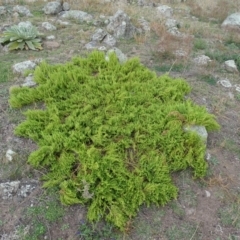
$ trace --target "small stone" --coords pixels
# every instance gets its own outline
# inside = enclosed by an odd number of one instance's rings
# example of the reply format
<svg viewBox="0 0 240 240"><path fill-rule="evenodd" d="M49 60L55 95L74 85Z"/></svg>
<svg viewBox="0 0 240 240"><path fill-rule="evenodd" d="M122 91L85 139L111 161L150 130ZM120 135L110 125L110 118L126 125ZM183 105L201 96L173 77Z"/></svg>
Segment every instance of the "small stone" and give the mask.
<svg viewBox="0 0 240 240"><path fill-rule="evenodd" d="M19 18L19 14L16 12L15 11L12 15L13 21L14 23L18 22Z"/></svg>
<svg viewBox="0 0 240 240"><path fill-rule="evenodd" d="M186 215L194 215L196 213L196 209L192 208L187 208L189 209L185 209Z"/></svg>
<svg viewBox="0 0 240 240"><path fill-rule="evenodd" d="M173 13L173 9L170 7L166 5L162 5L156 8L159 14L160 12L161 16L168 17L172 17Z"/></svg>
<svg viewBox="0 0 240 240"><path fill-rule="evenodd" d="M120 63L123 63L127 61L127 58L125 54L124 53L123 54L121 50L115 47L111 49L107 52L105 59L107 60L105 61L109 61L109 55L114 52L116 55Z"/></svg>
<svg viewBox="0 0 240 240"><path fill-rule="evenodd" d="M44 44L44 48L49 49L53 49L61 47L60 46L60 44L58 42L54 41L45 41Z"/></svg>
<svg viewBox="0 0 240 240"><path fill-rule="evenodd" d="M14 150L8 149L6 153L6 160L9 162L11 162L16 154L16 152L12 151Z"/></svg>
<svg viewBox="0 0 240 240"><path fill-rule="evenodd" d="M170 18L166 20L165 25L167 29L168 29L172 28L177 27L178 23L175 19L170 19Z"/></svg>
<svg viewBox="0 0 240 240"><path fill-rule="evenodd" d="M234 13L228 16L224 21L221 26L222 27L237 29L239 29L240 23L240 12L235 12L237 13Z"/></svg>
<svg viewBox="0 0 240 240"><path fill-rule="evenodd" d="M205 190L205 193L206 197L210 197L211 195L211 193L209 191Z"/></svg>
<svg viewBox="0 0 240 240"><path fill-rule="evenodd" d="M180 49L178 50L176 50L174 54L175 54L176 57L183 58L187 56L189 54L185 51Z"/></svg>
<svg viewBox="0 0 240 240"><path fill-rule="evenodd" d="M43 22L42 25L43 28L49 31L53 31L57 29L55 26L48 22Z"/></svg>
<svg viewBox="0 0 240 240"><path fill-rule="evenodd" d="M36 84L37 83L33 81L33 77L34 76L30 75L26 77L23 84L20 86L27 87L34 87Z"/></svg>
<svg viewBox="0 0 240 240"><path fill-rule="evenodd" d="M88 50L90 50L98 48L98 42L96 41L92 41L90 42L86 44L85 43L85 48Z"/></svg>
<svg viewBox="0 0 240 240"><path fill-rule="evenodd" d="M62 26L66 26L69 25L69 22L60 20L59 18L56 22L58 22L56 23Z"/></svg>
<svg viewBox="0 0 240 240"><path fill-rule="evenodd" d="M101 46L97 48L99 49L97 50L102 51L106 51L108 49L104 46Z"/></svg>
<svg viewBox="0 0 240 240"><path fill-rule="evenodd" d="M19 14L25 16L30 17L34 16L30 13L29 9L24 6L17 5L13 7L13 11L19 13Z"/></svg>
<svg viewBox="0 0 240 240"><path fill-rule="evenodd" d="M20 183L20 181L14 181L10 182L0 183L0 197L4 200L12 199L14 194L16 193L19 187Z"/></svg>
<svg viewBox="0 0 240 240"><path fill-rule="evenodd" d="M212 61L209 57L205 55L200 55L202 56L199 56L193 59L193 60L196 64L204 66L211 62Z"/></svg>
<svg viewBox="0 0 240 240"><path fill-rule="evenodd" d="M151 28L150 29L150 25L148 21L143 18L145 17L140 17L142 18L138 19L138 21L144 33L146 33L150 32Z"/></svg>
<svg viewBox="0 0 240 240"><path fill-rule="evenodd" d="M69 11L70 10L70 6L68 2L64 2L62 6L63 7L63 11Z"/></svg>
<svg viewBox="0 0 240 240"><path fill-rule="evenodd" d="M171 34L175 36L182 37L183 36L180 31L179 31L177 27L173 27L167 30L167 31Z"/></svg>
<svg viewBox="0 0 240 240"><path fill-rule="evenodd" d="M237 85L234 85L236 91L239 92L240 92L240 85L239 84L235 84Z"/></svg>
<svg viewBox="0 0 240 240"><path fill-rule="evenodd" d="M7 13L6 7L2 6L0 6L0 15L3 15Z"/></svg>
<svg viewBox="0 0 240 240"><path fill-rule="evenodd" d="M232 85L228 79L223 79L225 80L219 80L218 83L222 85L224 87L228 88L232 87Z"/></svg>
<svg viewBox="0 0 240 240"><path fill-rule="evenodd" d="M23 184L18 192L18 196L25 198L36 188L36 186L31 184L24 184L24 186Z"/></svg>
<svg viewBox="0 0 240 240"><path fill-rule="evenodd" d="M21 62L13 65L13 72L15 73L19 73L23 75L26 70L30 69L34 69L36 67L36 63L32 61L28 60L28 61Z"/></svg>
<svg viewBox="0 0 240 240"><path fill-rule="evenodd" d="M107 44L108 46L113 47L116 45L117 41L112 35L108 34L107 34L103 40L103 43Z"/></svg>
<svg viewBox="0 0 240 240"><path fill-rule="evenodd" d="M68 11L64 11L61 15L60 14L61 18L74 19L77 21L82 22L91 22L93 20L93 16L85 12L78 10L70 10Z"/></svg>
<svg viewBox="0 0 240 240"><path fill-rule="evenodd" d="M18 25L18 27L21 27L28 28L33 26L31 22L30 21L26 21L24 22L20 22Z"/></svg>
<svg viewBox="0 0 240 240"><path fill-rule="evenodd" d="M238 70L236 64L234 60L227 60L229 61L225 61L224 64L225 67L228 72L237 73L238 73Z"/></svg>
<svg viewBox="0 0 240 240"><path fill-rule="evenodd" d="M100 28L98 29L94 32L94 33L91 38L91 41L98 41L100 42L106 37L107 33L106 31Z"/></svg>
<svg viewBox="0 0 240 240"><path fill-rule="evenodd" d="M104 24L107 25L111 22L109 21L111 20L107 19L105 21L104 19Z"/></svg>
<svg viewBox="0 0 240 240"><path fill-rule="evenodd" d="M48 40L55 40L55 36L54 35L50 35L45 38Z"/></svg>
<svg viewBox="0 0 240 240"><path fill-rule="evenodd" d="M54 1L53 2L49 2L45 5L43 9L44 13L49 15L53 15L57 14L62 11L62 6L60 2Z"/></svg>
<svg viewBox="0 0 240 240"><path fill-rule="evenodd" d="M211 159L211 154L210 153L206 153L205 159L208 161Z"/></svg>
<svg viewBox="0 0 240 240"><path fill-rule="evenodd" d="M207 142L208 134L206 129L205 126L201 126L195 125L193 126L186 126L185 125L184 130L188 132L188 131L192 132L196 132L201 138L205 143Z"/></svg>

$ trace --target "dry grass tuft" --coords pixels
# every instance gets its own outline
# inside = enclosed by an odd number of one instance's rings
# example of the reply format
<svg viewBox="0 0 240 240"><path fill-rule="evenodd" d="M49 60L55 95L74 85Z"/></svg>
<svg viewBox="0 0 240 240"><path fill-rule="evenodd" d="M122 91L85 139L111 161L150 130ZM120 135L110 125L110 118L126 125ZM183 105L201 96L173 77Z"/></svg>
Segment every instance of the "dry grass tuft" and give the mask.
<svg viewBox="0 0 240 240"><path fill-rule="evenodd" d="M240 200L239 194L235 191L232 188L232 184L235 183L236 185L236 180L228 176L223 176L220 174L219 174L212 177L210 177L207 181L203 180L207 186L211 188L216 187L224 192L225 198L229 199L228 200L228 201L235 202L239 202Z"/></svg>
<svg viewBox="0 0 240 240"><path fill-rule="evenodd" d="M185 3L190 7L191 11L190 10L191 14L197 17L201 20L207 21L205 20L213 19L219 22L221 22L231 13L235 10L236 6L236 2L239 2L239 0L231 2L232 1L223 0L211 1L207 0L203 0L200 2L196 0L192 0Z"/></svg>
<svg viewBox="0 0 240 240"><path fill-rule="evenodd" d="M224 189L228 189L229 184L230 180L232 183L232 179L231 179L228 177L222 177L221 173L220 175L219 173L218 175L211 177L205 182L209 187L213 187L217 186L222 188Z"/></svg>
<svg viewBox="0 0 240 240"><path fill-rule="evenodd" d="M156 53L158 58L162 60L167 60L176 59L177 57L181 57L181 59L183 59L187 60L191 53L193 44L193 39L190 35L176 36L168 32L166 28L163 24L157 22L153 22L151 25L151 29L158 39L155 53ZM182 56L178 56L176 52L180 52L184 53Z"/></svg>
<svg viewBox="0 0 240 240"><path fill-rule="evenodd" d="M76 0L66 0L63 2L68 2L70 5L71 9L84 11L90 13L95 13L100 14L109 15L113 14L113 3L109 2L110 3L104 3L104 1L100 0L90 0L92 1L86 0L80 0L82 1Z"/></svg>

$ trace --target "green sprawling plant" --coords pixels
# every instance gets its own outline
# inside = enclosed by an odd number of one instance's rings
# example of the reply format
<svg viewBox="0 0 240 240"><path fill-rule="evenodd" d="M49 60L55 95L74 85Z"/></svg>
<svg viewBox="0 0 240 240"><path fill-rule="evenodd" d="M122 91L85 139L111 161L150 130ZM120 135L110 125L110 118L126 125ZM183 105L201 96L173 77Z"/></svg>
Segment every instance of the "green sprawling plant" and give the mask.
<svg viewBox="0 0 240 240"><path fill-rule="evenodd" d="M20 124L15 130L15 134L30 138L36 142L39 148L29 156L28 162L37 167L44 167L49 169L48 173L43 176L44 187L60 186L60 199L65 204L71 204L84 203L88 204L88 219L92 221L104 218L123 230L130 219L136 215L140 205L153 203L159 205L165 205L169 200L177 197L177 187L173 184L170 174L175 171L191 168L195 177L202 177L206 174L207 164L204 159L205 145L198 135L194 132L184 131L184 126L199 125L205 126L209 130L214 130L219 128L214 116L207 113L204 107L195 105L192 101L185 99L185 95L190 91L189 85L182 79L173 79L167 75L159 77L141 64L138 59L134 58L121 65L114 54L110 56L110 60L106 61L103 52L93 52L86 58L78 57L63 65L50 65L44 62L35 70L34 79L39 85L35 88L13 88L11 92L10 103L12 107L20 108L25 105L37 102L45 103L44 108L25 111L26 121Z"/></svg>
<svg viewBox="0 0 240 240"><path fill-rule="evenodd" d="M4 31L3 36L0 40L0 43L7 44L8 44L9 51L10 50L18 50L16 49L24 50L22 49L29 50L41 50L42 48L41 43L41 39L39 38L41 35L38 31L36 27L32 26L21 26L13 25Z"/></svg>

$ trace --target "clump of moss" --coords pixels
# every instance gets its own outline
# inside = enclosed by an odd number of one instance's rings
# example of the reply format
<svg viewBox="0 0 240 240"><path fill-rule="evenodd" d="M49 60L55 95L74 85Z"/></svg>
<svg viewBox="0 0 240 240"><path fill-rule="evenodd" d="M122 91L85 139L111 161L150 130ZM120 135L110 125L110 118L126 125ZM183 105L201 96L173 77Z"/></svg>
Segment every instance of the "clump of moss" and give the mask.
<svg viewBox="0 0 240 240"><path fill-rule="evenodd" d="M214 116L208 113L204 107L198 106L191 101L184 98L190 90L189 86L183 79L173 79L167 75L159 76L145 67L135 58L129 60L121 65L114 54L110 55L110 60L106 61L103 52L93 52L85 58L78 57L65 64L51 65L43 62L35 71L34 79L38 84L37 88L29 88L25 87L12 89L10 100L11 107L19 107L39 101L44 103L45 108L25 111L26 120L15 129L15 134L32 139L37 143L39 148L29 156L28 162L36 167L44 166L50 170L43 178L45 187L59 186L61 201L65 204L88 203L88 219L92 221L104 218L123 230L130 219L136 215L140 205L154 203L158 205L164 205L170 200L177 197L177 189L172 182L170 174L175 171L191 168L195 177L202 177L206 174L207 164L204 159L205 145L196 133L184 131L184 126L199 125L205 126L209 130L214 130L219 128Z"/></svg>

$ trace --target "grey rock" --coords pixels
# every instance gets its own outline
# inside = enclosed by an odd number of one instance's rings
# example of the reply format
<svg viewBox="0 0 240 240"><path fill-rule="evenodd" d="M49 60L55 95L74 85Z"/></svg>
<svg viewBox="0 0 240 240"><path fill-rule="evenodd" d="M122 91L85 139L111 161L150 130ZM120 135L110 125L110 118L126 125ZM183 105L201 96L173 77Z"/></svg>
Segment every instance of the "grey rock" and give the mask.
<svg viewBox="0 0 240 240"><path fill-rule="evenodd" d="M28 60L27 61L21 62L13 65L13 72L16 73L21 74L23 75L25 71L29 69L33 69L35 68L37 64L35 62Z"/></svg>
<svg viewBox="0 0 240 240"><path fill-rule="evenodd" d="M237 73L238 73L238 69L234 60L227 60L229 61L225 61L224 64L225 67L228 72Z"/></svg>
<svg viewBox="0 0 240 240"><path fill-rule="evenodd" d="M6 153L6 158L7 162L11 162L16 154L16 152L12 151L14 150L8 149Z"/></svg>
<svg viewBox="0 0 240 240"><path fill-rule="evenodd" d="M182 37L183 36L181 32L179 31L177 27L173 27L167 30L170 34L171 34L178 37Z"/></svg>
<svg viewBox="0 0 240 240"><path fill-rule="evenodd" d="M20 27L28 28L33 26L31 22L29 21L24 21L26 22L21 22L17 25Z"/></svg>
<svg viewBox="0 0 240 240"><path fill-rule="evenodd" d="M151 29L150 26L149 22L144 19L144 17L140 17L142 18L138 19L139 25L140 23L141 29L142 29L144 33L149 33Z"/></svg>
<svg viewBox="0 0 240 240"><path fill-rule="evenodd" d="M211 195L211 193L209 191L205 190L205 194L208 199Z"/></svg>
<svg viewBox="0 0 240 240"><path fill-rule="evenodd" d="M36 188L37 182L32 182L28 183L22 183L20 188L17 193L18 196L25 198Z"/></svg>
<svg viewBox="0 0 240 240"><path fill-rule="evenodd" d="M111 53L115 53L120 63L123 63L127 61L127 58L125 54L124 53L123 54L121 50L115 47L109 50L108 51L105 58L107 62L108 60L109 62L109 56Z"/></svg>
<svg viewBox="0 0 240 240"><path fill-rule="evenodd" d="M104 24L104 22L100 19L95 19L97 20L93 20L92 23L94 26L103 26Z"/></svg>
<svg viewBox="0 0 240 240"><path fill-rule="evenodd" d="M141 7L144 7L142 6L146 5L146 1L144 0L138 0L137 5Z"/></svg>
<svg viewBox="0 0 240 240"><path fill-rule="evenodd" d="M239 92L240 92L240 84L235 84L234 86L236 91Z"/></svg>
<svg viewBox="0 0 240 240"><path fill-rule="evenodd" d="M36 82L34 80L33 82L33 77L34 76L30 75L28 76L24 79L24 83L22 84L21 85L21 86L26 87L32 87L36 86Z"/></svg>
<svg viewBox="0 0 240 240"><path fill-rule="evenodd" d="M211 155L208 151L205 156L205 159L208 161L210 161L211 157Z"/></svg>
<svg viewBox="0 0 240 240"><path fill-rule="evenodd" d="M155 9L157 9L157 13L161 14L160 15L160 16L168 18L172 17L173 13L173 9L170 7L166 5L163 5L159 6Z"/></svg>
<svg viewBox="0 0 240 240"><path fill-rule="evenodd" d="M221 26L224 27L236 28L236 29L238 28L239 30L240 24L240 12L235 12L237 13L234 13L227 17L223 22Z"/></svg>
<svg viewBox="0 0 240 240"><path fill-rule="evenodd" d="M69 11L70 10L70 6L68 2L64 2L62 6L64 12L65 11Z"/></svg>
<svg viewBox="0 0 240 240"><path fill-rule="evenodd" d="M202 65L203 66L207 65L212 61L208 56L204 55L201 55L193 59L193 63L194 62L198 65Z"/></svg>
<svg viewBox="0 0 240 240"><path fill-rule="evenodd" d="M126 13L121 10L118 10L115 14L115 15L109 18L110 22L107 26L107 31L111 33L114 37L119 38L133 38L136 33L139 33L139 31L131 22L129 17Z"/></svg>
<svg viewBox="0 0 240 240"><path fill-rule="evenodd" d="M55 22L58 24L62 26L68 26L70 23L66 21L63 21L59 19Z"/></svg>
<svg viewBox="0 0 240 240"><path fill-rule="evenodd" d="M44 48L48 49L52 49L59 48L60 47L60 43L56 41L44 41L43 46L44 44Z"/></svg>
<svg viewBox="0 0 240 240"><path fill-rule="evenodd" d="M85 43L85 47L88 51L89 50L97 49L99 47L99 43L96 41L92 41L90 42L86 44Z"/></svg>
<svg viewBox="0 0 240 240"><path fill-rule="evenodd" d="M54 2L50 2L45 5L43 9L44 13L48 15L55 15L61 12L62 11L62 7L61 3L57 1L52 1Z"/></svg>
<svg viewBox="0 0 240 240"><path fill-rule="evenodd" d="M14 23L17 22L18 22L19 18L19 13L17 12L13 12L12 14L12 18Z"/></svg>
<svg viewBox="0 0 240 240"><path fill-rule="evenodd" d="M219 80L218 83L224 87L228 88L232 87L232 85L228 79L222 79L224 80Z"/></svg>
<svg viewBox="0 0 240 240"><path fill-rule="evenodd" d="M0 240L19 240L24 239L22 238L28 235L29 235L30 227L30 225L25 226L27 227L21 228L21 232L19 228L20 227L15 227L14 231L11 232L7 234L8 233L1 234L1 238Z"/></svg>
<svg viewBox="0 0 240 240"><path fill-rule="evenodd" d="M203 141L204 142L206 143L207 141L208 134L206 128L203 126L193 125L195 126L185 126L184 129L186 132L194 132L198 134L201 138Z"/></svg>
<svg viewBox="0 0 240 240"><path fill-rule="evenodd" d="M108 33L104 30L100 28L98 29L94 32L94 33L91 38L92 41L97 41L101 42L106 36Z"/></svg>
<svg viewBox="0 0 240 240"><path fill-rule="evenodd" d="M0 6L0 15L3 15L7 13L6 7L2 6Z"/></svg>
<svg viewBox="0 0 240 240"><path fill-rule="evenodd" d="M30 17L33 16L30 12L29 9L24 6L17 5L13 7L13 11L19 13L21 15Z"/></svg>
<svg viewBox="0 0 240 240"><path fill-rule="evenodd" d="M105 25L107 25L111 22L110 21L109 19L105 19L104 22Z"/></svg>
<svg viewBox="0 0 240 240"><path fill-rule="evenodd" d="M91 40L89 43L85 44L85 48L89 50L96 49L103 51L105 51L107 48L115 46L117 41L116 40L112 35L108 34L105 30L101 29L97 29L91 38Z"/></svg>
<svg viewBox="0 0 240 240"><path fill-rule="evenodd" d="M166 28L169 29L177 27L178 23L177 20L170 18L168 18L165 23Z"/></svg>
<svg viewBox="0 0 240 240"><path fill-rule="evenodd" d="M97 48L99 49L97 50L102 51L106 51L108 49L104 46L101 46Z"/></svg>
<svg viewBox="0 0 240 240"><path fill-rule="evenodd" d="M21 181L14 181L10 182L0 183L0 198L2 198L4 200L12 199L13 197L16 193L19 188L20 182Z"/></svg>
<svg viewBox="0 0 240 240"><path fill-rule="evenodd" d="M175 54L176 57L181 58L185 58L188 54L185 50L179 49L177 50L176 50L174 54Z"/></svg>
<svg viewBox="0 0 240 240"><path fill-rule="evenodd" d="M47 38L45 39L50 40L55 40L56 37L54 35L50 35L45 37Z"/></svg>
<svg viewBox="0 0 240 240"><path fill-rule="evenodd" d="M53 31L57 29L55 26L48 22L43 22L42 25L43 28L49 31Z"/></svg>
<svg viewBox="0 0 240 240"><path fill-rule="evenodd" d="M103 40L102 42L111 47L115 46L117 42L117 41L112 35L108 34L107 34Z"/></svg>
<svg viewBox="0 0 240 240"><path fill-rule="evenodd" d="M61 18L74 19L80 22L89 22L93 20L93 19L92 15L89 14L85 12L78 10L71 10L69 11L65 11L61 13Z"/></svg>

